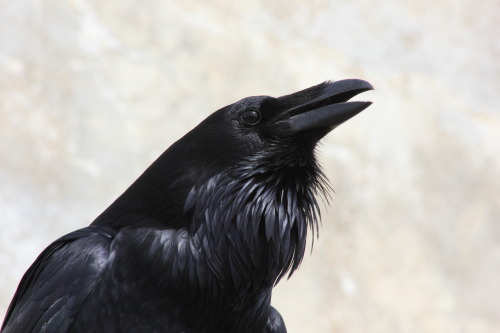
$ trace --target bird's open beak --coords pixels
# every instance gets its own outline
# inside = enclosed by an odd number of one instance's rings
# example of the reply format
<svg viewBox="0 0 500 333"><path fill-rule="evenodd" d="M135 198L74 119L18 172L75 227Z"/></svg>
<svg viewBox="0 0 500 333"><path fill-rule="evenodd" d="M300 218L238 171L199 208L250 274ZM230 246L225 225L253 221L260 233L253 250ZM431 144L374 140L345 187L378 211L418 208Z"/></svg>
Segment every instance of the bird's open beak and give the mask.
<svg viewBox="0 0 500 333"><path fill-rule="evenodd" d="M371 102L358 101L346 102L350 99L358 94L369 90L373 90L373 86L369 83L365 81L356 79L350 79L333 82L324 83L320 90L313 97L308 100L304 100L302 95L307 95L307 89L296 93L278 98L295 99L304 101L284 111L280 116L280 120L275 123L273 133L278 136L287 136L310 130L317 129L316 132L322 137L339 125L362 111L369 106Z"/></svg>

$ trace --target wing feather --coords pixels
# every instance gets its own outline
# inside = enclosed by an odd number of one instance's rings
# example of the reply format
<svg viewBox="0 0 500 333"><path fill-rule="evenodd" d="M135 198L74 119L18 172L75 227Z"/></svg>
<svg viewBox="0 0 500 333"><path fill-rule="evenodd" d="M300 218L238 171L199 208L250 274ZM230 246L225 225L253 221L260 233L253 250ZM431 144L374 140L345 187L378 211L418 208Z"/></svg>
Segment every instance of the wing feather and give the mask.
<svg viewBox="0 0 500 333"><path fill-rule="evenodd" d="M54 242L43 251L27 271L23 277L8 310L2 326L2 333L54 331L63 332L67 330L97 283L106 265L109 255L111 241L117 233L111 229L100 226L90 226L65 235Z"/></svg>

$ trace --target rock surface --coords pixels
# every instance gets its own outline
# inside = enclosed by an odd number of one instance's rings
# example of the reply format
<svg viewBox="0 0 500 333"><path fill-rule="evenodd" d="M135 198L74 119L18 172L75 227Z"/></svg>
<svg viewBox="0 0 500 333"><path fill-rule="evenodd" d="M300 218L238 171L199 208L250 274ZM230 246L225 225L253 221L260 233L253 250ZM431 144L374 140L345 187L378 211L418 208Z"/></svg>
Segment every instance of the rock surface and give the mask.
<svg viewBox="0 0 500 333"><path fill-rule="evenodd" d="M374 84L377 90L361 97L375 102L370 108L329 135L319 149L322 163L335 191L329 208L324 208L320 238L296 275L277 286L273 301L287 322L289 332L401 333L420 332L499 332L500 328L500 90L500 4L495 1L382 1L256 1L251 3L231 1L137 1L57 0L43 1L0 1L0 313L4 313L23 273L44 247L61 235L90 223L169 145L213 111L246 96L264 94L278 96L330 79L363 78Z"/></svg>

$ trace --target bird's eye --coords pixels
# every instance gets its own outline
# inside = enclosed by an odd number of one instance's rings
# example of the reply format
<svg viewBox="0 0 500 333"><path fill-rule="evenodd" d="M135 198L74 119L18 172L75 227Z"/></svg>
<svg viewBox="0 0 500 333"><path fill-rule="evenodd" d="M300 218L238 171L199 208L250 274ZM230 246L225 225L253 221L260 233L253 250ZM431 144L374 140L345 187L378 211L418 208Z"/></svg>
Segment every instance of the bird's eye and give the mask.
<svg viewBox="0 0 500 333"><path fill-rule="evenodd" d="M259 111L255 110L247 110L240 115L242 116L240 116L243 122L249 125L254 125L258 124L261 119L261 115Z"/></svg>

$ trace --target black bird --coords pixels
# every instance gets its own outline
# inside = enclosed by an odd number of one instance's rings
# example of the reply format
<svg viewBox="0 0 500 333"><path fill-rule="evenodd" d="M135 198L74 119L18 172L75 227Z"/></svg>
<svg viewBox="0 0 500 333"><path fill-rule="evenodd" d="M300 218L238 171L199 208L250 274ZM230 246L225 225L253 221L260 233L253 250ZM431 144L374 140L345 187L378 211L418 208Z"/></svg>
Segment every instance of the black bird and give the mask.
<svg viewBox="0 0 500 333"><path fill-rule="evenodd" d="M61 237L46 248L23 276L5 317L1 332L166 332L170 333L287 332L282 317L270 304L272 289L287 273L291 275L298 267L304 255L307 229L316 230L319 211L315 196L326 193L328 186L314 154L317 142L335 127L368 107L371 102L346 102L353 96L373 88L368 82L354 79L323 83L295 93L277 98L266 96L248 97L215 112L170 147L111 205L89 226Z"/></svg>

